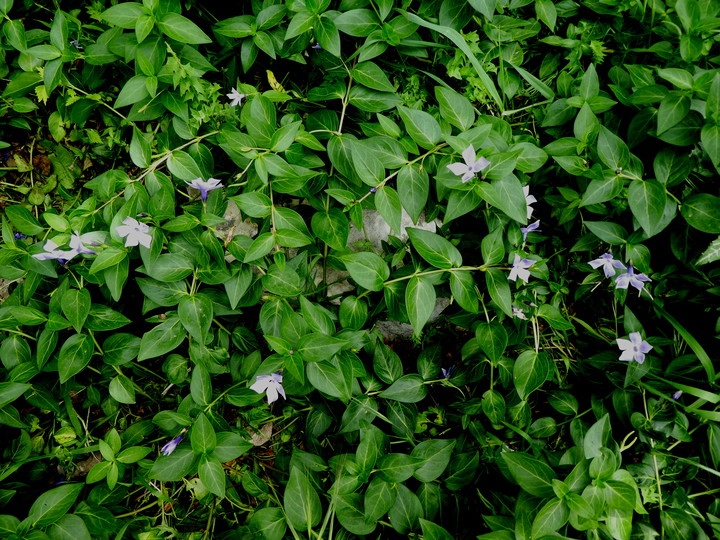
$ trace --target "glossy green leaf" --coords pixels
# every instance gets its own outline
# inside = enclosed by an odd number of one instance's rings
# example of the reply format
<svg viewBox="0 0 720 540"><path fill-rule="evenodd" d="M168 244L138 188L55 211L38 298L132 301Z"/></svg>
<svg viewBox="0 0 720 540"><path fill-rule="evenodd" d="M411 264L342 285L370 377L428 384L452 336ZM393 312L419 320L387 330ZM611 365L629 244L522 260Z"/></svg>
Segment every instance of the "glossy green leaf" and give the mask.
<svg viewBox="0 0 720 540"><path fill-rule="evenodd" d="M397 108L406 130L408 134L419 146L425 149L430 150L437 144L441 137L441 129L436 119L426 112L401 106Z"/></svg>
<svg viewBox="0 0 720 540"><path fill-rule="evenodd" d="M58 360L58 371L61 384L65 382L75 375L81 372L90 361L93 354L93 346L92 339L87 334L75 334L67 339L63 344L60 350Z"/></svg>
<svg viewBox="0 0 720 540"><path fill-rule="evenodd" d="M545 352L524 351L518 358L515 363L513 370L513 381L516 389L521 399L525 400L530 394L539 388L547 379L550 373L552 367L551 362Z"/></svg>
<svg viewBox="0 0 720 540"><path fill-rule="evenodd" d="M186 332L179 318L177 317L172 317L159 324L143 335L138 356L138 361L144 360L162 355L172 351L182 343L186 336Z"/></svg>
<svg viewBox="0 0 720 540"><path fill-rule="evenodd" d="M291 467L289 479L284 493L283 502L286 518L293 528L299 531L305 531L313 527L318 524L322 516L322 509L320 500L317 493L305 474L301 470L296 467Z"/></svg>
<svg viewBox="0 0 720 540"><path fill-rule="evenodd" d="M404 403L415 403L422 400L426 396L427 392L424 382L421 376L417 374L408 374L400 377L387 389L380 393L379 396L385 399L397 401Z"/></svg>
<svg viewBox="0 0 720 540"><path fill-rule="evenodd" d="M529 455L519 452L505 452L500 455L514 480L523 490L536 497L552 497L554 493L552 486L552 480L556 478L554 471L545 463Z"/></svg>
<svg viewBox="0 0 720 540"><path fill-rule="evenodd" d="M86 289L68 289L63 295L61 306L64 315L72 325L76 332L80 333L90 310L91 301L90 292Z"/></svg>
<svg viewBox="0 0 720 540"><path fill-rule="evenodd" d="M342 259L353 280L361 286L372 291L380 291L383 287L384 281L388 279L390 272L389 268L382 258L373 253L365 252L358 252L343 257Z"/></svg>

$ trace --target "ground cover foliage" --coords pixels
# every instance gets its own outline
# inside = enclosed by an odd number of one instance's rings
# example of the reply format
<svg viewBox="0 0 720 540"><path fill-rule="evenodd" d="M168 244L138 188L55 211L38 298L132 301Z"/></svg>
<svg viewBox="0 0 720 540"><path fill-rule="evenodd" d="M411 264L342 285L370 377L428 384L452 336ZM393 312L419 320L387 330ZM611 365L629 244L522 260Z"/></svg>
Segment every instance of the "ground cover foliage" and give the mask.
<svg viewBox="0 0 720 540"><path fill-rule="evenodd" d="M0 537L13 539L312 538L540 539L719 538L720 415L716 367L720 260L720 98L719 1L534 0L257 0L219 5L177 0L46 2L0 0L3 92L0 107L2 225L0 333L0 425ZM385 242L357 241L357 232L376 211L391 231ZM387 320L410 324L413 339L387 342L376 325ZM431 320L438 299L452 299L440 316Z"/></svg>

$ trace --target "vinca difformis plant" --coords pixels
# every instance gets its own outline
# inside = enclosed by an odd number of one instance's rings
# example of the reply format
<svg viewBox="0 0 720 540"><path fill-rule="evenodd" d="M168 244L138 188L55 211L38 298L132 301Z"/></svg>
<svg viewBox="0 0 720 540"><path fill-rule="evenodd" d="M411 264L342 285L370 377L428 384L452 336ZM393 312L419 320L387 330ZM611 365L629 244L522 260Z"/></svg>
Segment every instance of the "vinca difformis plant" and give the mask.
<svg viewBox="0 0 720 540"><path fill-rule="evenodd" d="M0 255L0 422L5 433L0 472L1 538L253 538L602 539L719 537L720 413L716 370L720 247L720 92L718 2L495 0L254 0L227 6L165 0L42 3L2 0L0 129L3 216ZM389 323L409 329L406 340L380 333ZM381 238L367 225L378 214L390 233Z"/></svg>

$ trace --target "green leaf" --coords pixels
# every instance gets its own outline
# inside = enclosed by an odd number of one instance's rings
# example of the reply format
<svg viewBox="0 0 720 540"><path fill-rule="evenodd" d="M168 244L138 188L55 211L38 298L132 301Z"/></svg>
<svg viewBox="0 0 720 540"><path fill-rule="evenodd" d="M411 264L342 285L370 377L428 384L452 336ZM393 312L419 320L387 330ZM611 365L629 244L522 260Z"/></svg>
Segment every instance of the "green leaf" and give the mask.
<svg viewBox="0 0 720 540"><path fill-rule="evenodd" d="M126 376L118 375L111 380L109 386L109 392L112 398L120 403L127 404L133 404L136 402L135 395L135 389L131 381Z"/></svg>
<svg viewBox="0 0 720 540"><path fill-rule="evenodd" d="M434 267L444 269L462 266L462 256L457 248L444 238L432 232L414 228L407 228L406 230L408 235L419 255Z"/></svg>
<svg viewBox="0 0 720 540"><path fill-rule="evenodd" d="M36 72L14 71L10 77L10 81L7 85L2 94L2 98L17 98L26 94L42 82L41 76Z"/></svg>
<svg viewBox="0 0 720 540"><path fill-rule="evenodd" d="M707 124L703 126L701 133L701 142L703 148L710 158L712 163L716 167L720 166L720 126L716 124Z"/></svg>
<svg viewBox="0 0 720 540"><path fill-rule="evenodd" d="M128 80L121 89L113 106L116 108L132 105L141 101L150 96L150 95L147 89L147 77L143 75L136 75Z"/></svg>
<svg viewBox="0 0 720 540"><path fill-rule="evenodd" d="M385 92L395 92L395 88L391 83L384 71L374 63L369 61L359 63L352 69L351 74L356 82L374 90Z"/></svg>
<svg viewBox="0 0 720 540"><path fill-rule="evenodd" d="M177 448L170 456L160 456L154 463L149 472L149 476L154 479L162 481L179 481L187 475L193 473L196 469L195 464L197 459L196 455L191 448Z"/></svg>
<svg viewBox="0 0 720 540"><path fill-rule="evenodd" d="M398 170L397 181L397 188L399 197L403 207L411 218L414 223L417 223L418 219L425 207L429 195L430 185L428 173L424 168L416 164L407 164Z"/></svg>
<svg viewBox="0 0 720 540"><path fill-rule="evenodd" d="M94 274L101 271L119 264L129 253L124 249L120 249L112 247L107 247L99 253L93 262L90 268L90 274Z"/></svg>
<svg viewBox="0 0 720 540"><path fill-rule="evenodd" d="M373 368L377 376L385 383L390 384L402 376L402 363L397 353L382 343L378 343L375 348L373 359Z"/></svg>
<svg viewBox="0 0 720 540"><path fill-rule="evenodd" d="M186 254L174 253L164 253L158 256L151 268L145 267L145 272L151 277L158 281L165 282L177 282L187 277L192 273L194 266L192 262Z"/></svg>
<svg viewBox="0 0 720 540"><path fill-rule="evenodd" d="M333 359L329 361L318 361L307 364L306 371L307 378L311 385L321 392L347 402L352 398L352 377L347 377L339 365L337 359Z"/></svg>
<svg viewBox="0 0 720 540"><path fill-rule="evenodd" d="M552 480L556 478L554 471L545 463L524 453L518 452L505 452L500 454L514 480L523 490L536 497L544 498L554 496Z"/></svg>
<svg viewBox="0 0 720 540"><path fill-rule="evenodd" d="M605 222L585 221L584 223L593 234L602 240L612 245L622 245L626 243L627 233L623 227L615 223Z"/></svg>
<svg viewBox="0 0 720 540"><path fill-rule="evenodd" d="M444 528L430 521L420 518L419 521L422 531L424 540L454 540L454 537Z"/></svg>
<svg viewBox="0 0 720 540"><path fill-rule="evenodd" d="M657 134L658 136L667 131L681 122L686 117L690 110L690 99L686 96L678 92L670 92L667 96L663 98L658 109L657 118Z"/></svg>
<svg viewBox="0 0 720 540"><path fill-rule="evenodd" d="M390 387L379 394L381 398L397 401L403 403L415 403L420 401L426 396L427 392L424 382L421 376L417 374L409 374L401 377L394 382Z"/></svg>
<svg viewBox="0 0 720 540"><path fill-rule="evenodd" d="M190 438L193 451L197 454L209 454L215 449L217 442L215 431L204 413L200 413L196 419L190 432ZM199 365L194 368L198 369Z"/></svg>
<svg viewBox="0 0 720 540"><path fill-rule="evenodd" d="M574 330L572 323L567 318L562 315L559 308L551 304L543 304L538 310L537 315L547 321L551 327L557 330L564 331Z"/></svg>
<svg viewBox="0 0 720 540"><path fill-rule="evenodd" d="M347 218L341 210L335 207L331 207L327 212L318 212L313 215L311 221L311 226L313 233L329 246L334 249L341 250L346 250L349 234L349 224Z"/></svg>
<svg viewBox="0 0 720 540"><path fill-rule="evenodd" d="M32 505L28 514L28 519L33 527L44 527L55 522L68 512L79 495L83 487L84 483L77 483L75 484L67 484L50 490L45 492L38 497Z"/></svg>
<svg viewBox="0 0 720 540"><path fill-rule="evenodd" d="M69 289L63 294L61 308L64 315L72 325L76 332L80 333L90 310L91 301L90 292L86 289Z"/></svg>
<svg viewBox="0 0 720 540"><path fill-rule="evenodd" d="M377 189L375 196L375 204L378 211L395 233L401 235L402 206L400 198L397 192L391 187L386 185Z"/></svg>
<svg viewBox="0 0 720 540"><path fill-rule="evenodd" d="M212 453L213 457L222 463L225 463L236 459L254 447L252 443L246 441L239 434L232 432L221 432L216 434L216 446Z"/></svg>
<svg viewBox="0 0 720 540"><path fill-rule="evenodd" d="M474 109L467 98L451 89L439 86L435 86L435 95L438 102L441 116L449 123L463 131L467 131L473 126L476 116Z"/></svg>
<svg viewBox="0 0 720 540"><path fill-rule="evenodd" d="M368 486L364 498L365 521L369 523L377 521L386 515L395 502L397 491L396 486L392 483L385 480L380 476L375 476Z"/></svg>
<svg viewBox="0 0 720 540"><path fill-rule="evenodd" d="M124 2L111 7L101 13L100 17L112 25L127 29L134 29L137 19L142 16L148 14L148 9L141 4L136 2Z"/></svg>
<svg viewBox="0 0 720 540"><path fill-rule="evenodd" d="M53 540L91 540L91 536L85 523L81 517L71 514L65 514L48 529L48 536Z"/></svg>
<svg viewBox="0 0 720 540"><path fill-rule="evenodd" d="M423 516L423 510L418 497L403 484L398 484L397 489L397 495L395 503L389 512L389 517L392 527L400 534L405 535L417 526L418 520Z"/></svg>
<svg viewBox="0 0 720 540"><path fill-rule="evenodd" d="M27 390L31 388L31 385L14 382L2 382L0 385L0 409L12 402L23 394Z"/></svg>
<svg viewBox="0 0 720 540"><path fill-rule="evenodd" d="M557 18L557 10L552 0L538 0L535 4L535 11L538 19L547 25L550 30L554 31Z"/></svg>
<svg viewBox="0 0 720 540"><path fill-rule="evenodd" d="M486 280L486 284L492 300L506 314L511 317L513 316L511 294L510 287L508 283L507 274L498 268L490 268L485 272Z"/></svg>
<svg viewBox="0 0 720 540"><path fill-rule="evenodd" d="M185 17L177 13L172 12L168 12L157 21L157 26L165 35L182 43L191 44L196 44L211 43L212 39L205 34L197 25Z"/></svg>
<svg viewBox="0 0 720 540"><path fill-rule="evenodd" d="M83 334L75 334L67 339L63 344L60 350L58 360L58 368L60 383L64 383L84 369L90 361L93 354L93 344L90 336Z"/></svg>
<svg viewBox="0 0 720 540"><path fill-rule="evenodd" d="M326 15L323 14L319 19L314 29L314 34L317 41L326 51L336 57L340 57L341 53L341 43L338 28L333 20Z"/></svg>
<svg viewBox="0 0 720 540"><path fill-rule="evenodd" d="M253 512L252 516L249 521L250 527L254 533L264 540L284 540L285 534L287 527L285 517L281 508L277 507L265 507Z"/></svg>
<svg viewBox="0 0 720 540"><path fill-rule="evenodd" d="M494 426L499 426L504 419L506 414L506 403L501 393L490 389L483 393L481 405L484 413Z"/></svg>
<svg viewBox="0 0 720 540"><path fill-rule="evenodd" d="M168 168L174 176L181 180L190 182L198 178L203 178L203 174L200 167L192 156L186 152L179 150L175 150L167 161Z"/></svg>
<svg viewBox="0 0 720 540"><path fill-rule="evenodd" d="M363 111L374 113L381 112L399 106L402 102L401 98L396 93L382 92L375 91L359 85L351 88L349 95L349 100L350 104Z"/></svg>
<svg viewBox="0 0 720 540"><path fill-rule="evenodd" d="M197 294L190 296L184 296L180 301L178 308L178 313L181 323L192 337L201 343L206 343L213 318L213 307L212 302L205 294Z"/></svg>
<svg viewBox="0 0 720 540"><path fill-rule="evenodd" d="M429 150L433 148L438 143L441 138L441 131L440 126L436 119L428 113L420 110L412 109L399 105L397 109L402 119L408 134L420 147Z"/></svg>
<svg viewBox="0 0 720 540"><path fill-rule="evenodd" d="M494 362L500 361L508 343L508 337L507 332L503 326L497 320L489 323L479 323L475 332L478 345L488 358Z"/></svg>
<svg viewBox="0 0 720 540"><path fill-rule="evenodd" d="M513 381L516 389L521 399L525 401L530 394L542 386L550 374L552 367L551 362L546 353L542 352L537 353L533 351L524 351L518 358L515 363L513 370Z"/></svg>
<svg viewBox="0 0 720 540"><path fill-rule="evenodd" d="M649 237L658 233L667 226L667 222L663 220L667 198L664 186L657 181L652 179L648 180L633 180L629 186L628 197L629 205L633 214Z"/></svg>
<svg viewBox="0 0 720 540"><path fill-rule="evenodd" d="M378 291L382 290L385 280L387 280L390 274L389 268L383 259L374 253L364 252L359 252L343 256L342 260L354 281L364 288L374 291Z"/></svg>
<svg viewBox="0 0 720 540"><path fill-rule="evenodd" d="M351 9L340 14L335 20L335 24L339 30L349 35L356 37L363 37L367 36L374 30L380 28L380 22L372 11L368 9Z"/></svg>
<svg viewBox="0 0 720 540"><path fill-rule="evenodd" d="M30 236L38 235L44 231L44 229L37 220L27 208L20 206L9 206L4 209L5 214L16 229L21 233Z"/></svg>
<svg viewBox="0 0 720 540"><path fill-rule="evenodd" d="M418 468L414 471L413 476L422 482L432 482L441 476L449 464L456 441L453 439L429 439L418 444L413 450L411 454L412 456L421 460Z"/></svg>
<svg viewBox="0 0 720 540"><path fill-rule="evenodd" d="M527 223L527 205L522 185L517 177L511 174L492 181L492 183L482 182L475 184L474 189L478 193L491 205L504 212L507 216L524 225Z"/></svg>
<svg viewBox="0 0 720 540"><path fill-rule="evenodd" d="M532 524L532 538L538 538L553 534L566 524L569 517L569 509L562 499L557 498L553 498L542 507L535 517Z"/></svg>
<svg viewBox="0 0 720 540"><path fill-rule="evenodd" d="M310 529L319 523L322 516L322 508L320 500L317 493L304 473L297 467L291 467L290 472L290 476L284 493L283 502L286 517L291 526L298 531L302 532Z"/></svg>
<svg viewBox="0 0 720 540"><path fill-rule="evenodd" d="M303 359L308 362L315 362L323 360L329 360L345 346L345 341L328 335L320 334L308 334L299 340L297 347L297 352L301 354Z"/></svg>
<svg viewBox="0 0 720 540"><path fill-rule="evenodd" d="M720 197L715 196L707 193L700 193L691 196L684 200L681 209L681 213L690 226L703 232L716 234L720 234Z"/></svg>
<svg viewBox="0 0 720 540"><path fill-rule="evenodd" d="M382 456L376 466L376 469L382 478L389 482L395 483L402 482L410 478L420 465L421 460L415 457L406 454L398 453L390 453Z"/></svg>
<svg viewBox="0 0 720 540"><path fill-rule="evenodd" d="M137 128L133 127L133 134L129 148L129 152L132 162L137 166L143 168L150 166L151 156L151 147L145 135Z"/></svg>
<svg viewBox="0 0 720 540"><path fill-rule="evenodd" d="M413 335L416 337L420 336L422 329L425 325L434 311L436 300L436 294L432 279L426 276L414 276L409 281L405 293L405 301L410 322L413 328Z"/></svg>
<svg viewBox="0 0 720 540"><path fill-rule="evenodd" d="M478 295L476 289L476 284L471 271L456 271L450 273L450 286L453 298L461 308L471 313L477 313L479 309Z"/></svg>
<svg viewBox="0 0 720 540"><path fill-rule="evenodd" d="M204 455L201 456L198 468L198 475L203 484L210 492L219 497L224 497L225 493L225 474L221 463L217 460Z"/></svg>
<svg viewBox="0 0 720 540"><path fill-rule="evenodd" d="M167 320L157 325L148 332L143 335L138 356L138 361L140 361L161 356L173 350L183 342L186 336L186 332L179 318L180 317L172 317Z"/></svg>
<svg viewBox="0 0 720 540"><path fill-rule="evenodd" d="M630 156L628 148L624 141L605 127L600 124L597 145L598 155L603 163L609 168L615 171L627 165Z"/></svg>
<svg viewBox="0 0 720 540"><path fill-rule="evenodd" d="M720 236L710 243L706 249L698 259L696 263L697 266L703 265L720 260Z"/></svg>
<svg viewBox="0 0 720 540"><path fill-rule="evenodd" d="M210 375L207 369L201 365L195 365L192 372L190 387L190 392L193 399L198 405L209 405L212 401L212 385Z"/></svg>

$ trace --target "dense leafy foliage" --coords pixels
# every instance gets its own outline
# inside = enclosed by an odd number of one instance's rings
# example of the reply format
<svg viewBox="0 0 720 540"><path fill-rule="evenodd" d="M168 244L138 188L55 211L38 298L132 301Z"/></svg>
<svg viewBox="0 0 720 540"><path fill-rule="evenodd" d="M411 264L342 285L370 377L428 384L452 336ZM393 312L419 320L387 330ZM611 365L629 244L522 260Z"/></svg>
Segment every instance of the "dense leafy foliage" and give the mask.
<svg viewBox="0 0 720 540"><path fill-rule="evenodd" d="M164 0L36 3L0 0L3 92L0 103L3 215L0 254L0 416L4 437L0 475L0 536L13 539L160 538L479 538L489 540L557 538L719 538L720 398L716 374L720 261L720 3L716 0L428 0L252 0L207 8L203 2Z"/></svg>

